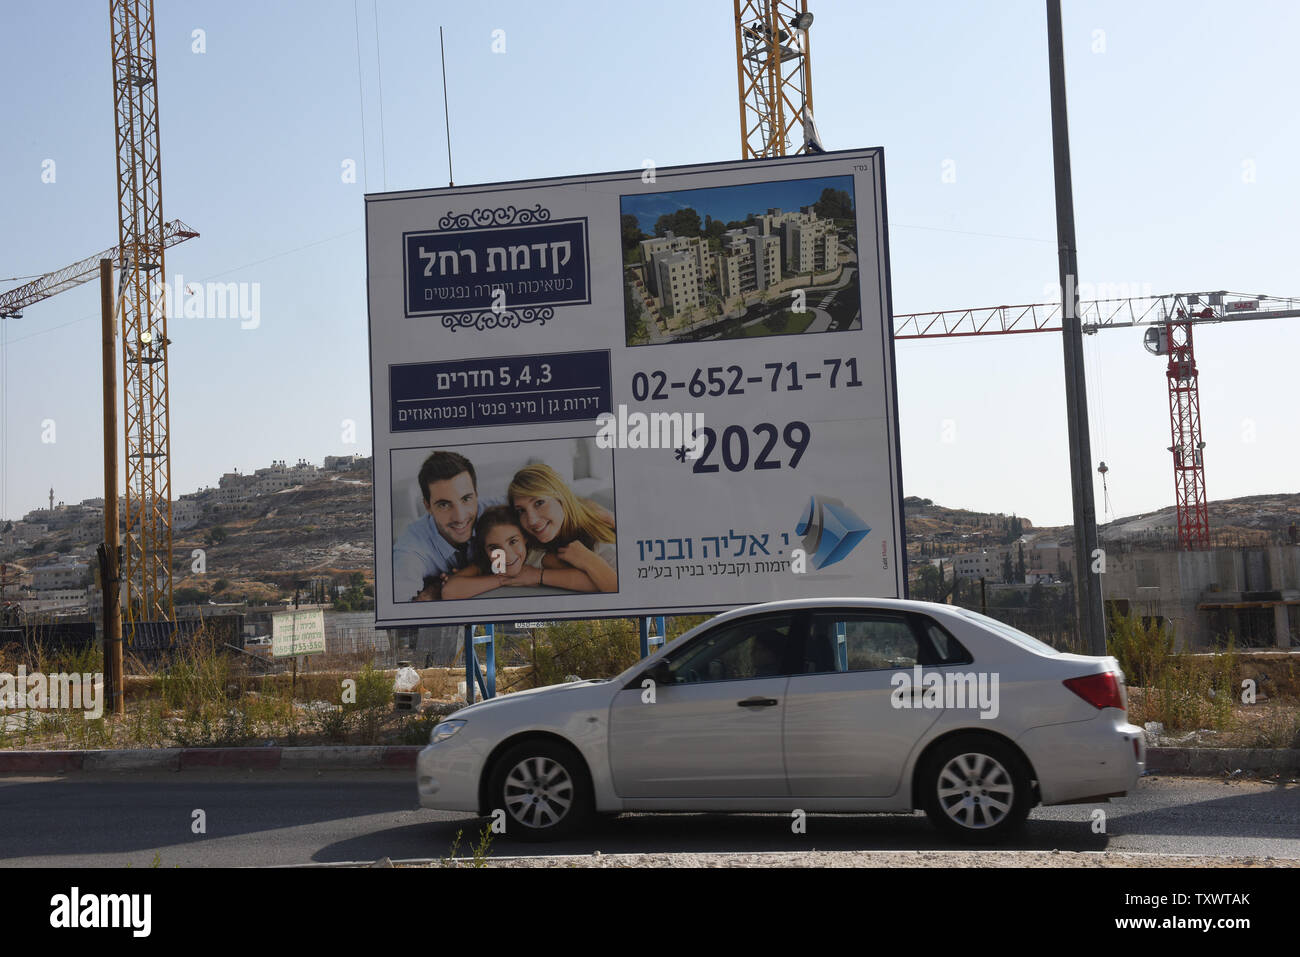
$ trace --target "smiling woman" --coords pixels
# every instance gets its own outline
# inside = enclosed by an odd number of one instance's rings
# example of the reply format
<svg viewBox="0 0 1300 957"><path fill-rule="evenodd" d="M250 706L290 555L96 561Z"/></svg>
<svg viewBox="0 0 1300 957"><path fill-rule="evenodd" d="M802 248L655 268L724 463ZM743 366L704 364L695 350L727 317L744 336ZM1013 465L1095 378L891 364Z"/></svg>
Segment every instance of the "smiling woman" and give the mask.
<svg viewBox="0 0 1300 957"><path fill-rule="evenodd" d="M585 573L599 592L613 592L619 590L615 569L615 530L613 524L590 505L576 497L556 471L548 465L539 463L520 469L510 483L506 497L518 514L520 523L529 538L529 544L546 550L551 558Z"/></svg>

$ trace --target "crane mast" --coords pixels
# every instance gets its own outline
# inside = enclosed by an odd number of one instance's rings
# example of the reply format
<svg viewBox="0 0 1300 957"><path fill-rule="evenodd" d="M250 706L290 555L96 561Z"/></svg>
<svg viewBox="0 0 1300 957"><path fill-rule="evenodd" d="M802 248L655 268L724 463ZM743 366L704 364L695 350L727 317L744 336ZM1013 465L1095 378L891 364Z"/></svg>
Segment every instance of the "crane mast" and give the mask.
<svg viewBox="0 0 1300 957"><path fill-rule="evenodd" d="M122 270L118 310L121 317L126 481L124 518L126 531L122 570L125 612L128 622L173 619L169 416L168 407L168 340L164 298L156 290L165 289L166 224L163 218L153 0L110 0L120 251Z"/></svg>
<svg viewBox="0 0 1300 957"><path fill-rule="evenodd" d="M811 122L812 96L808 27L813 21L805 0L734 0L742 159L784 156L790 151L792 131L798 126L803 130L802 145L792 152L807 152Z"/></svg>

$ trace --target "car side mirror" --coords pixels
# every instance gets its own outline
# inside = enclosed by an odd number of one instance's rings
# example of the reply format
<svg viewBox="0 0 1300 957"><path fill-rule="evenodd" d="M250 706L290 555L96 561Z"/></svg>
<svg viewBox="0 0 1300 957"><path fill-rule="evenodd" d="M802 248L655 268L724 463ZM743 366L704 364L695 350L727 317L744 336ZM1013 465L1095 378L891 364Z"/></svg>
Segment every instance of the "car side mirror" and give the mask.
<svg viewBox="0 0 1300 957"><path fill-rule="evenodd" d="M675 683L675 677L668 662L664 660L660 660L651 668L641 674L638 684L648 678L658 685L671 685Z"/></svg>

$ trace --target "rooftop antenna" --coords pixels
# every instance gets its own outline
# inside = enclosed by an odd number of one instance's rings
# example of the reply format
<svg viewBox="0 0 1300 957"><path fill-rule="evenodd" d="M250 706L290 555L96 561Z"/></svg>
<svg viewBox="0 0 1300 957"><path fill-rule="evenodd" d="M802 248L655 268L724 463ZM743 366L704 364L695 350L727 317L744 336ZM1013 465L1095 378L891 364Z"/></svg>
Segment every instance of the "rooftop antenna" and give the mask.
<svg viewBox="0 0 1300 957"><path fill-rule="evenodd" d="M444 98L444 111L446 126L449 178L449 187L454 187L454 183L452 171L452 156L450 134L448 101L447 92L445 58L445 48L443 40L443 29L441 25L439 29L440 37L440 48L442 67L442 79Z"/></svg>

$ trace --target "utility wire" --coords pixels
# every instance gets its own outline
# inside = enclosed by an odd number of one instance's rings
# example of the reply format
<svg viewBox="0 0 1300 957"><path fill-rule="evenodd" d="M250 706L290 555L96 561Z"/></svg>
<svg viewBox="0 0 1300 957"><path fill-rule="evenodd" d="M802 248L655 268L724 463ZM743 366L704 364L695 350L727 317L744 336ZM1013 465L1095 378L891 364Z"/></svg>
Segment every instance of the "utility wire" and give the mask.
<svg viewBox="0 0 1300 957"><path fill-rule="evenodd" d="M376 36L376 52L379 94L379 113L381 140L381 157L384 189L387 190L386 146L383 107L382 61L379 19L378 12L378 0L375 0L374 12Z"/></svg>
<svg viewBox="0 0 1300 957"><path fill-rule="evenodd" d="M361 119L361 132L363 151L362 159L364 188L368 191L368 165L366 159L366 133L364 95L360 41L358 4L359 0L354 0L354 24L355 30L359 95Z"/></svg>
<svg viewBox="0 0 1300 957"><path fill-rule="evenodd" d="M361 232L362 228L356 228L294 247L261 259L238 265L193 281L204 282L244 269L290 255L294 253ZM100 318L99 313L96 312L47 328L36 331L15 339L10 344L25 341L36 337L45 335L78 323Z"/></svg>

